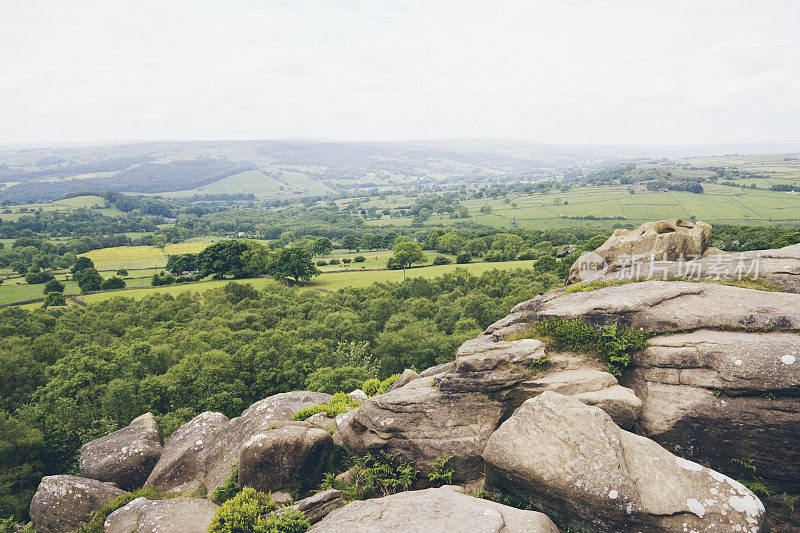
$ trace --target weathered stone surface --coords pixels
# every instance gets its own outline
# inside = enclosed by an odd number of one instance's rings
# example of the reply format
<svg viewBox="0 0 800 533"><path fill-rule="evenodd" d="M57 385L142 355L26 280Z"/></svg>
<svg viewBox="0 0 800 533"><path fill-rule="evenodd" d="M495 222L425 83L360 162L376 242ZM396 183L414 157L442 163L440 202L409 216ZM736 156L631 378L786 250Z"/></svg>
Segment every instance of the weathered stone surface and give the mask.
<svg viewBox="0 0 800 533"><path fill-rule="evenodd" d="M206 499L196 499L184 498L152 501L144 498L137 498L109 515L104 524L104 533L206 533L218 506Z"/></svg>
<svg viewBox="0 0 800 533"><path fill-rule="evenodd" d="M710 330L700 330L688 333L650 338L646 350L634 356L635 374L636 380L721 390L726 394L770 393L780 395L800 393L800 334L784 332L765 332L759 333Z"/></svg>
<svg viewBox="0 0 800 533"><path fill-rule="evenodd" d="M711 234L712 226L703 222L693 223L677 219L645 223L633 230L617 229L607 241L593 252L598 257L605 261L609 269L613 271L618 263L639 256L653 256L658 260L672 261L693 256L700 257L706 250ZM581 270L582 263L580 258L572 267L567 279L567 284L592 280L587 278L587 272Z"/></svg>
<svg viewBox="0 0 800 533"><path fill-rule="evenodd" d="M651 440L620 429L602 409L583 404L574 398L548 391L535 398L527 401L491 436L484 452L488 489L502 491L529 502L573 528L587 528L592 531L763 531L764 509L760 501L741 484L717 472L672 454Z"/></svg>
<svg viewBox="0 0 800 533"><path fill-rule="evenodd" d="M30 516L34 526L38 532L63 533L74 531L82 521L88 521L93 513L125 492L111 484L92 479L66 475L44 476L32 500L30 507Z"/></svg>
<svg viewBox="0 0 800 533"><path fill-rule="evenodd" d="M427 369L420 373L420 377L428 377L442 373L447 371L453 368L453 363L449 362L431 367Z"/></svg>
<svg viewBox="0 0 800 533"><path fill-rule="evenodd" d="M381 450L401 454L405 459L413 462L418 469L427 471L431 462L441 458L453 456L451 463L458 479L470 479L479 476L482 469L481 453L487 439L499 423L504 409L503 402L491 399L485 393L452 393L441 390L432 384L430 379L422 378L411 382L401 388L371 398L358 408L337 418L336 440L350 451L359 454L374 453Z"/></svg>
<svg viewBox="0 0 800 533"><path fill-rule="evenodd" d="M403 373L399 377L386 391L387 392L400 388L412 381L420 378L420 375L410 369L405 369Z"/></svg>
<svg viewBox="0 0 800 533"><path fill-rule="evenodd" d="M344 506L345 504L341 491L334 489L330 489L318 493L297 502L285 509L295 509L303 512L308 520L313 524L317 523L334 510ZM286 512L282 509L275 512L277 513Z"/></svg>
<svg viewBox="0 0 800 533"><path fill-rule="evenodd" d="M182 426L171 435L165 443L161 457L146 481L146 486L154 486L167 491L191 482L199 485L203 476L203 464L199 457L204 448L213 438L215 434L229 422L228 418L220 413L204 412Z"/></svg>
<svg viewBox="0 0 800 533"><path fill-rule="evenodd" d="M294 486L306 489L318 486L322 473L322 468L333 446L333 440L330 434L326 431L301 425L288 424L280 428L257 433L252 436L242 445L239 455L239 480L241 485L255 488L256 490L267 491Z"/></svg>
<svg viewBox="0 0 800 533"><path fill-rule="evenodd" d="M155 467L147 484L163 490L167 490L195 479L203 483L210 494L232 474L232 465L238 461L240 465L240 477L243 473L240 457L247 447L246 454L249 468L256 468L255 456L267 457L246 446L249 441L255 442L261 439L271 442L287 444L279 438L271 439L268 434L288 426L298 426L303 430L285 430L304 442L311 424L291 421L291 416L300 409L329 401L332 395L303 391L295 391L271 396L252 405L238 417L230 420L219 414L207 413L200 415L180 429L167 441L162 459ZM292 465L304 464L305 457L299 461L293 460ZM311 447L308 452L319 451L317 447ZM304 449L302 444L296 449ZM276 489L284 487L268 487Z"/></svg>
<svg viewBox="0 0 800 533"><path fill-rule="evenodd" d="M433 532L470 533L480 532L493 533L558 533L558 529L546 515L533 511L525 511L466 495L444 487L443 488L404 492L382 498L353 502L342 508L334 511L310 530L315 533L372 533L379 531L402 533L428 533Z"/></svg>
<svg viewBox="0 0 800 533"><path fill-rule="evenodd" d="M357 389L352 391L347 395L354 401L360 402L367 401L365 400L369 397L368 396L364 391L360 389Z"/></svg>
<svg viewBox="0 0 800 533"><path fill-rule="evenodd" d="M82 476L116 484L126 490L140 488L147 479L162 453L161 433L154 416L150 412L136 418L127 426L110 434L85 444L80 451L80 468Z"/></svg>
<svg viewBox="0 0 800 533"><path fill-rule="evenodd" d="M646 281L597 289L589 292L579 292L538 299L533 317L538 320L547 317L580 318L593 324L604 325L616 322L621 325L658 333L705 329L750 330L761 329L784 330L800 330L800 294L767 292L709 283Z"/></svg>
<svg viewBox="0 0 800 533"><path fill-rule="evenodd" d="M796 491L800 477L800 448L786 445L800 435L800 359L800 334L785 332L758 333L734 331L698 330L693 332L652 338L644 351L635 355L632 369L625 380L644 401L639 430L670 450L724 472L736 470L730 459L740 459L752 462L760 477L766 478L772 487Z"/></svg>

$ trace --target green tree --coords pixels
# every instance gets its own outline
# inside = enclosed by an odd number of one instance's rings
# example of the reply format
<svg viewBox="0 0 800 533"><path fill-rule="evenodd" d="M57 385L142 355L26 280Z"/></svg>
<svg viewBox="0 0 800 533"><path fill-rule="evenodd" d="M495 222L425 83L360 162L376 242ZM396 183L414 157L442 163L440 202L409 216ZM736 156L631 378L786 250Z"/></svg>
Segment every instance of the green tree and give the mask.
<svg viewBox="0 0 800 533"><path fill-rule="evenodd" d="M445 253L454 255L460 252L465 247L465 241L462 237L455 233L450 232L439 237L436 244L436 250L441 253Z"/></svg>
<svg viewBox="0 0 800 533"><path fill-rule="evenodd" d="M126 287L126 282L121 278L114 276L102 281L100 288L102 290L113 290L122 289Z"/></svg>
<svg viewBox="0 0 800 533"><path fill-rule="evenodd" d="M346 249L351 252L356 250L356 252L360 251L361 245L361 241L357 235L353 234L347 234L342 237L341 243L342 248Z"/></svg>
<svg viewBox="0 0 800 533"><path fill-rule="evenodd" d="M82 256L77 258L74 264L71 268L71 274L76 275L80 272L88 268L94 268L94 264L92 260L87 257Z"/></svg>
<svg viewBox="0 0 800 533"><path fill-rule="evenodd" d="M66 299L61 292L51 292L47 293L44 299L42 307L45 308L53 306L63 306L67 305Z"/></svg>
<svg viewBox="0 0 800 533"><path fill-rule="evenodd" d="M5 518L11 516L21 523L27 521L29 503L43 474L43 467L42 456L45 450L43 435L40 431L22 422L11 417L5 412L0 411L0 516Z"/></svg>
<svg viewBox="0 0 800 533"><path fill-rule="evenodd" d="M246 242L239 240L224 240L213 244L204 249L198 255L198 265L201 276L215 275L222 276L229 275L235 278L240 278L244 276L246 268L243 256L243 252L249 247Z"/></svg>
<svg viewBox="0 0 800 533"><path fill-rule="evenodd" d="M311 253L298 247L281 248L272 254L266 269L267 273L277 280L283 280L287 278L293 278L298 285L300 281L309 281L312 277L321 273L313 263Z"/></svg>
<svg viewBox="0 0 800 533"><path fill-rule="evenodd" d="M314 241L313 246L313 251L315 255L319 255L324 256L332 251L334 247L330 239L326 237L319 237Z"/></svg>
<svg viewBox="0 0 800 533"><path fill-rule="evenodd" d="M162 234L158 234L154 236L153 241L153 245L163 251L167 243L167 239L166 235Z"/></svg>
<svg viewBox="0 0 800 533"><path fill-rule="evenodd" d="M372 233L364 233L361 238L361 247L366 250L372 250L376 249L380 247L380 239L376 237L376 235Z"/></svg>
<svg viewBox="0 0 800 533"><path fill-rule="evenodd" d="M411 266L414 263L418 263L428 261L420 245L415 242L400 242L393 247L393 260L404 269Z"/></svg>
<svg viewBox="0 0 800 533"><path fill-rule="evenodd" d="M478 238L468 240L465 244L465 250L473 257L480 257L484 255L487 251L488 247L484 239Z"/></svg>
<svg viewBox="0 0 800 533"><path fill-rule="evenodd" d="M89 267L78 272L75 276L77 282L80 289L83 293L99 290L104 280L103 279L95 268Z"/></svg>

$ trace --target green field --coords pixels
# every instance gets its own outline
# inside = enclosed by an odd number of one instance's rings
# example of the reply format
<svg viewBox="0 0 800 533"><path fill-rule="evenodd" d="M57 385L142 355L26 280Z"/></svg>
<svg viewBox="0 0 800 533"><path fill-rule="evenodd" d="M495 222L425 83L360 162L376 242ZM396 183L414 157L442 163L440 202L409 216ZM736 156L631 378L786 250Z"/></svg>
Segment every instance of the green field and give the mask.
<svg viewBox="0 0 800 533"><path fill-rule="evenodd" d="M707 183L703 195L680 191L652 192L631 194L626 186L606 187L576 187L567 192L551 192L546 194L510 195L505 199L497 198L467 200L461 203L470 211L470 221L502 228L546 229L588 224L639 223L668 218L695 218L709 223L748 224L796 223L800 218L800 194L759 189L754 190ZM385 216L378 220L367 220L367 224L373 226L394 225L401 226L411 224L411 218L392 218ZM451 219L445 216L434 215L426 223L456 224L461 219ZM397 207L376 198L364 205L368 207ZM481 208L488 205L491 209L490 213L481 212Z"/></svg>
<svg viewBox="0 0 800 533"><path fill-rule="evenodd" d="M123 213L114 206L105 208L105 201L102 197L93 195L86 195L55 201L50 203L36 204L25 204L10 206L0 210L0 220L15 220L22 216L28 215L39 210L46 211L73 212L80 208L87 208L111 217ZM10 210L12 213L2 213L3 210Z"/></svg>
<svg viewBox="0 0 800 533"><path fill-rule="evenodd" d="M333 291L346 287L361 287L376 282L402 281L404 273L400 270L384 270L380 271L326 273L317 277L310 283L304 286L309 289L320 289ZM152 294L161 293L175 295L189 291L198 292L223 286L231 280L213 280L196 283L163 287L152 287L140 289L129 289L85 295L80 298L88 303L101 302L117 296L131 297L138 299ZM491 262L472 263L465 265L445 265L413 268L406 271L407 278L415 277L433 278L454 270L458 268L463 268L475 275L494 269L530 268L532 261ZM261 288L276 281L266 278L257 278L239 281L249 283L256 288Z"/></svg>

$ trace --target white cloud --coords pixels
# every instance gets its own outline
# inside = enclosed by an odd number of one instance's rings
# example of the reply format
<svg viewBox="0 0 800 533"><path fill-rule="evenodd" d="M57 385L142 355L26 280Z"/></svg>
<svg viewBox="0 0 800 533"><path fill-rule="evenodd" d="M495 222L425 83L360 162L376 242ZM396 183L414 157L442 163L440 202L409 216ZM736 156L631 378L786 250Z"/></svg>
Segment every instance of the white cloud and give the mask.
<svg viewBox="0 0 800 533"><path fill-rule="evenodd" d="M544 142L600 143L793 142L800 140L800 40L797 36L800 3L793 1L760 1L756 9L746 1L456 1L192 1L62 2L41 0L4 6L0 24L0 142L184 138L268 138L297 136L343 138L519 137Z"/></svg>

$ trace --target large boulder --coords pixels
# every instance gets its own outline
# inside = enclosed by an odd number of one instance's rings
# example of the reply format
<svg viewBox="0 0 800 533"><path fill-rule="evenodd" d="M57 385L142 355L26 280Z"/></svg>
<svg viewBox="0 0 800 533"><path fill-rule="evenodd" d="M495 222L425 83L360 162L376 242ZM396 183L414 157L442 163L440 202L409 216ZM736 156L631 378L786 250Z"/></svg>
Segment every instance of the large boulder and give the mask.
<svg viewBox="0 0 800 533"><path fill-rule="evenodd" d="M402 533L422 533L446 531L453 533L471 533L475 532L498 533L558 533L558 529L548 517L539 512L522 510L459 493L449 488L439 488L397 493L387 497L363 501L356 501L332 512L309 531L316 533L372 533L379 531Z"/></svg>
<svg viewBox="0 0 800 533"><path fill-rule="evenodd" d="M614 376L599 369L599 364L570 354L549 354L541 341L533 339L504 341L487 334L466 342L459 350L455 362L442 373L411 381L401 388L371 398L356 410L338 417L335 438L351 453L362 454L378 452L399 453L425 474L433 461L449 456L457 480L470 480L481 476L483 469L482 451L490 435L522 402L547 390L555 390L574 395L583 402L605 408L623 427L632 427L641 412L642 403L630 389L620 386Z"/></svg>
<svg viewBox="0 0 800 533"><path fill-rule="evenodd" d="M741 484L717 472L674 455L649 439L620 429L602 409L584 404L574 398L549 391L527 401L492 434L484 451L487 489L500 491L530 503L572 528L594 531L746 531L754 533L764 530L765 509L759 499Z"/></svg>
<svg viewBox="0 0 800 533"><path fill-rule="evenodd" d="M211 441L216 433L226 426L230 419L221 413L205 412L200 414L171 434L164 444L163 451L160 459L153 469L146 482L146 486L158 487L165 491L193 484L192 490L196 490L199 486L204 472L204 465L199 458L206 445Z"/></svg>
<svg viewBox="0 0 800 533"><path fill-rule="evenodd" d="M800 479L797 447L785 446L800 430L800 294L768 292L709 283L647 281L572 293L560 289L515 306L504 328L522 325L532 328L537 321L552 317L581 320L599 326L615 323L660 334L649 340L646 349L634 356L622 379L622 384L633 389L643 403L637 431L655 440L673 452L712 467L724 473L738 476L745 473L730 460L737 459L750 462L773 489L796 492Z"/></svg>
<svg viewBox="0 0 800 533"><path fill-rule="evenodd" d="M239 453L239 481L242 486L252 487L257 490L268 491L292 487L297 487L304 490L317 487L327 458L333 446L333 439L327 431L317 428L311 428L304 424L288 423L282 427L259 432L253 435L243 444Z"/></svg>
<svg viewBox="0 0 800 533"><path fill-rule="evenodd" d="M286 487L303 477L303 485L315 483L332 445L331 435L322 430L313 429L309 423L291 421L292 415L303 408L330 401L331 395L315 392L295 391L271 396L252 405L238 417L230 420L219 414L203 413L178 430L166 441L162 459L154 468L146 484L164 491L181 487L194 488L205 487L209 495L232 475L234 464L238 463L240 480L243 485L251 483L260 490L278 490Z"/></svg>
<svg viewBox="0 0 800 533"><path fill-rule="evenodd" d="M567 278L567 284L593 280L605 273L617 271L632 259L641 258L671 261L700 257L707 249L712 229L709 224L702 222L694 223L676 219L645 223L633 230L617 229L606 242L589 255L578 259L572 267Z"/></svg>
<svg viewBox="0 0 800 533"><path fill-rule="evenodd" d="M385 451L400 454L419 469L427 471L432 461L452 456L451 464L458 478L471 479L479 476L482 470L481 452L489 436L499 423L504 410L504 403L481 392L449 392L439 389L430 378L422 378L410 382L403 387L371 398L360 407L337 417L336 440L352 453L363 454Z"/></svg>
<svg viewBox="0 0 800 533"><path fill-rule="evenodd" d="M302 511L311 524L317 523L334 510L344 506L345 504L342 492L335 489L329 489L317 493L296 502L290 506L279 509L276 513L284 513L288 509Z"/></svg>
<svg viewBox="0 0 800 533"><path fill-rule="evenodd" d="M110 434L85 444L80 451L80 468L82 476L116 484L126 490L132 490L140 487L144 484L161 455L162 451L161 433L154 416L149 412L136 418L127 426Z"/></svg>
<svg viewBox="0 0 800 533"><path fill-rule="evenodd" d="M566 280L567 285L598 280L617 280L621 281L682 278L696 281L731 280L746 278L763 278L788 292L800 293L800 244L776 249L729 253L707 247L711 227L702 222L694 223L677 220L663 220L656 222L648 222L633 230L617 230L600 248L582 256L574 263Z"/></svg>
<svg viewBox="0 0 800 533"><path fill-rule="evenodd" d="M67 533L75 530L81 522L89 521L92 514L125 492L112 484L96 480L68 475L44 476L32 500L30 507L30 516L36 531L50 533Z"/></svg>
<svg viewBox="0 0 800 533"><path fill-rule="evenodd" d="M797 491L800 480L800 448L785 443L795 441L800 431L800 334L784 332L750 332L699 330L693 332L649 339L647 348L634 357L634 366L627 380L643 399L643 412L640 421L641 432L677 453L722 471L731 471L733 458L753 463L759 476L767 478L774 489Z"/></svg>
<svg viewBox="0 0 800 533"><path fill-rule="evenodd" d="M705 328L732 330L800 330L800 294L769 292L711 283L697 283L677 281L646 281L607 287L585 292L565 293L562 288L517 305L512 311L522 321L537 321L551 316L567 319L578 318L594 325L607 325L612 323L656 333L678 332Z"/></svg>
<svg viewBox="0 0 800 533"><path fill-rule="evenodd" d="M151 501L141 497L132 501L109 515L104 524L104 533L206 533L218 506L206 499L197 499L183 498Z"/></svg>

